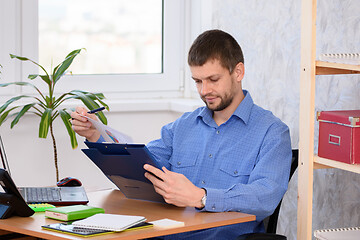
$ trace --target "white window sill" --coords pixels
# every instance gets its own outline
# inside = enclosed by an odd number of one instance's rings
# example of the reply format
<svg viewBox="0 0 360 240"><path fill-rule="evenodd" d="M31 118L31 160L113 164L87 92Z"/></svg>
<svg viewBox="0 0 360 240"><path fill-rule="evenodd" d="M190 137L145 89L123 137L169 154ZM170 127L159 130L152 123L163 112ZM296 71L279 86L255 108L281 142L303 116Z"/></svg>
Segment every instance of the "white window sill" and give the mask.
<svg viewBox="0 0 360 240"><path fill-rule="evenodd" d="M159 111L186 112L189 112L194 110L201 106L204 106L204 103L198 98L167 98L157 99L149 98L147 99L105 99L104 102L108 105L111 112L136 112ZM62 104L62 108L74 108L84 104L79 100L74 101L69 101ZM4 104L9 97L4 98L0 96L0 106ZM26 104L25 100L16 101L16 105L21 104Z"/></svg>
<svg viewBox="0 0 360 240"><path fill-rule="evenodd" d="M106 101L110 108L110 112L134 112L139 111L137 112L144 111L164 111L183 112L187 112L192 111L199 107L204 105L200 99L182 99L179 98L175 99L140 99L122 100Z"/></svg>
<svg viewBox="0 0 360 240"><path fill-rule="evenodd" d="M195 99L173 98L171 99L131 99L127 100L123 99L119 100L105 100L105 103L109 105L110 112L138 112L157 111L161 111L184 112L189 112L194 110L201 106L205 104L199 99ZM63 107L72 108L83 104L79 101L75 102L69 102L68 104L64 104Z"/></svg>

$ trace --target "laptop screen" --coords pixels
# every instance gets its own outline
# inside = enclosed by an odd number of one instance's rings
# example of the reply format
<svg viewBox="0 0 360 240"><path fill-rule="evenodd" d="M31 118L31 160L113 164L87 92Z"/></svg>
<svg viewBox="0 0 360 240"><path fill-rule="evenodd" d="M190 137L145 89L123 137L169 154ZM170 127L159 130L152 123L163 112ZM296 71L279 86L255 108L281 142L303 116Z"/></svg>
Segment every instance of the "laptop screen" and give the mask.
<svg viewBox="0 0 360 240"><path fill-rule="evenodd" d="M9 174L10 175L11 175L10 173L10 169L8 163L6 155L4 148L3 142L0 134L0 154L1 162L2 166L1 167L7 170Z"/></svg>

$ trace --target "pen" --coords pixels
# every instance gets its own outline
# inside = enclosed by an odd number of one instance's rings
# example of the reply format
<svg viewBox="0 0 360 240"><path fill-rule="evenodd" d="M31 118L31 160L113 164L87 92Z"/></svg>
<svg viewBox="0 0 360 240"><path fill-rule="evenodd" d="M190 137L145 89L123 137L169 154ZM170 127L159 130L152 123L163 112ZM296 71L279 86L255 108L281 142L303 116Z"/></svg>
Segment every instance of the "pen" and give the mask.
<svg viewBox="0 0 360 240"><path fill-rule="evenodd" d="M105 109L105 107L99 107L101 108L94 109L90 111L86 112L90 114L91 114L95 113L99 111L101 111Z"/></svg>

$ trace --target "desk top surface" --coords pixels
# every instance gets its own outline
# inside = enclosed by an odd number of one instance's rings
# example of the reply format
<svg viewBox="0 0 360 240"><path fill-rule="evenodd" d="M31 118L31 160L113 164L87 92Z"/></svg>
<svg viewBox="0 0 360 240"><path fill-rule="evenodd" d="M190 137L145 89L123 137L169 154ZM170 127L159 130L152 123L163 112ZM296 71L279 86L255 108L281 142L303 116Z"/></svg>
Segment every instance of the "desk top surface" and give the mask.
<svg viewBox="0 0 360 240"><path fill-rule="evenodd" d="M138 215L146 217L148 222L167 218L178 221L184 222L184 226L180 227L163 229L155 227L124 232L101 235L89 238L90 239L139 239L166 235L215 227L245 222L254 221L256 216L243 213L233 212L212 213L208 212L199 212L192 208L181 208L171 205L164 204L145 201L127 199L119 190L105 190L90 192L87 193L90 201L87 205L105 208L105 213L132 215ZM55 220L49 219L44 217L44 212L36 213L30 217L12 217L8 219L0 220L0 229L24 234L36 237L48 239L84 239L84 237L80 237L68 234L59 233L47 230L43 230L40 226L60 222Z"/></svg>

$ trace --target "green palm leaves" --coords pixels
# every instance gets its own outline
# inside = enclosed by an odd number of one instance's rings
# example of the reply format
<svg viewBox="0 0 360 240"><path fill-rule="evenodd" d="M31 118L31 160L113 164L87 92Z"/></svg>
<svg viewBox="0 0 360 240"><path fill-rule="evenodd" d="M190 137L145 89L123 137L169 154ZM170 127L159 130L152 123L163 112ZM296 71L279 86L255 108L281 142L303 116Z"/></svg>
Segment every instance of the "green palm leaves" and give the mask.
<svg viewBox="0 0 360 240"><path fill-rule="evenodd" d="M53 121L60 115L70 138L72 148L76 148L78 145L75 134L69 121L71 117L66 108L61 108L62 103L68 100L72 100L77 99L82 101L86 106L90 110L98 108L102 105L109 111L108 105L103 102L104 96L102 93L94 93L78 90L73 90L69 92L61 94L60 96L55 96L54 91L56 84L66 72L72 63L75 57L80 53L82 49L78 49L69 53L64 60L51 71L50 74L39 64L28 58L10 54L10 57L23 61L29 61L36 65L42 70L43 74L32 74L28 76L29 82L13 82L0 84L0 87L6 87L12 85L14 85L32 88L35 93L28 95L21 95L13 97L6 101L0 108L0 125L4 123L7 119L12 119L10 127L13 128L26 113L33 113L41 118L39 126L39 138L46 138L50 129L53 140L55 160L57 170L57 158L55 138L53 137L52 128ZM45 95L38 87L30 82L36 78L39 78L47 85L48 91ZM96 113L102 123L107 124L106 116L101 112ZM16 103L21 103L17 105Z"/></svg>

